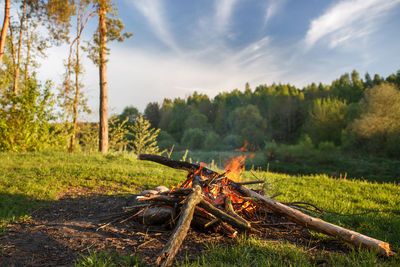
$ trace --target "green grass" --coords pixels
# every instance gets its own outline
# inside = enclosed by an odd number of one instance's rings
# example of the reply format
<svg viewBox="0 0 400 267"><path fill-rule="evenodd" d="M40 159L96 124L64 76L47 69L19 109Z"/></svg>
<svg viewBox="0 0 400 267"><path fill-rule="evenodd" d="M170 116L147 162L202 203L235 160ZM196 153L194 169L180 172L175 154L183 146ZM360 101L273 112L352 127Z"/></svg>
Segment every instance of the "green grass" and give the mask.
<svg viewBox="0 0 400 267"><path fill-rule="evenodd" d="M82 188L95 193L126 195L159 185L173 186L185 179L185 172L171 169L154 163L139 161L132 154L111 154L104 157L98 154L34 153L20 154L0 153L0 223L4 226L7 222L27 219L32 211L55 200L66 191L76 188ZM293 176L269 172L244 172L243 180L254 180L255 176L266 181L265 188L268 196L282 191L277 201L304 201L313 203L326 210L345 214L364 213L361 215L345 216L327 212L322 219L391 243L392 249L400 251L400 186L394 182L381 183L358 180L349 180L337 179L322 175ZM227 266L236 265L251 266L308 266L317 265L321 259L329 265L342 266L396 266L396 261L400 264L400 257L396 256L388 260L377 256L373 252L357 251L347 255L333 253L329 255L312 255L306 251L310 248L302 248L283 242L274 243L253 238L242 238L234 245L209 245L209 251L194 262L187 261L179 264L191 266L202 265ZM133 261L138 257L112 255L101 252L91 252L91 254L80 257L79 266L124 266L125 262ZM316 238L328 238L316 233Z"/></svg>
<svg viewBox="0 0 400 267"><path fill-rule="evenodd" d="M246 161L246 169L259 169L295 175L301 175L324 174L334 177L346 176L349 179L367 179L371 181L386 182L395 181L400 184L400 160L385 158L362 154L345 152L341 151L337 148L329 151L324 151L314 148L305 148L300 145L276 145L265 148L265 151L251 152L246 152L249 156ZM227 161L234 155L244 154L243 152L231 151L188 151L186 159L195 162L202 162L219 166L224 166ZM181 159L185 155L185 151L172 153L172 158L177 159ZM271 152L268 158L268 152Z"/></svg>
<svg viewBox="0 0 400 267"><path fill-rule="evenodd" d="M98 252L90 250L88 254L83 254L79 257L75 266L78 267L111 267L130 266L141 267L150 266L145 263L136 255L129 256L127 255L121 255L116 253L102 252Z"/></svg>

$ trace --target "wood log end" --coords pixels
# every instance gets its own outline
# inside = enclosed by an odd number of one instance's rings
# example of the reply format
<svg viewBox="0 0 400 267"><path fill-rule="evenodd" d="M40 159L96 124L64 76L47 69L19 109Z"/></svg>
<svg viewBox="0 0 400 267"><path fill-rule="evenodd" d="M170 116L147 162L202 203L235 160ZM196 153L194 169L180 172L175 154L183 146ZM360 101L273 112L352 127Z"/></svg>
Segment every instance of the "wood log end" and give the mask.
<svg viewBox="0 0 400 267"><path fill-rule="evenodd" d="M391 252L390 245L391 244L384 242L383 242L378 245L380 248L379 250L380 254L385 254L387 257L396 255L396 253L392 251Z"/></svg>

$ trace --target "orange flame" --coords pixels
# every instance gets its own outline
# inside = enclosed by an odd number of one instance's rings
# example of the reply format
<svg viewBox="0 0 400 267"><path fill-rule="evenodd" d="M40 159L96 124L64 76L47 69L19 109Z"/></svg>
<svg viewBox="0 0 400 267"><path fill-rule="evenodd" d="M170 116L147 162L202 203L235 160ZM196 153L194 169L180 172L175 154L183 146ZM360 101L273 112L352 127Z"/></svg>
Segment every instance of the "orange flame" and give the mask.
<svg viewBox="0 0 400 267"><path fill-rule="evenodd" d="M226 171L227 169L226 175L228 178L236 182L239 182L240 180L241 172L245 170L244 169L245 160L247 156L245 155L241 155L236 157L231 158L231 160L225 167Z"/></svg>
<svg viewBox="0 0 400 267"><path fill-rule="evenodd" d="M240 149L235 149L235 151L248 151L247 147L248 143L248 141L246 140L244 140L244 144L243 147L239 148Z"/></svg>

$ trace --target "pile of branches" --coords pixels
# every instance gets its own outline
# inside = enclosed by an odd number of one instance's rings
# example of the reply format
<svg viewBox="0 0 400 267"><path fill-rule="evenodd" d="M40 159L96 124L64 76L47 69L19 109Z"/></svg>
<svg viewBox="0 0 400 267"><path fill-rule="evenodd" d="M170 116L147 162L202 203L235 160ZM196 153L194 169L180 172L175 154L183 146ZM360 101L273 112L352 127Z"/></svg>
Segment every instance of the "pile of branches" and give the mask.
<svg viewBox="0 0 400 267"><path fill-rule="evenodd" d="M272 198L267 197L262 194L262 190L251 190L243 185L250 183L238 183L228 178L229 171L220 174L200 165L174 160L156 155L140 154L138 159L153 161L173 168L189 171L186 179L178 188L171 190L161 187L155 192L145 192L140 196L136 196L130 206L125 208L125 212L131 215L122 221L133 219L147 225L160 225L169 226L173 231L167 243L155 263L162 266L169 266L177 253L191 226L208 231L222 232L234 238L239 232L246 232L256 234L260 234L265 224L261 223L272 213L285 217L292 222L307 228L339 239L356 247L363 247L377 251L384 256L393 254L388 243L358 233L324 221L301 212L301 202L290 205L276 201Z"/></svg>

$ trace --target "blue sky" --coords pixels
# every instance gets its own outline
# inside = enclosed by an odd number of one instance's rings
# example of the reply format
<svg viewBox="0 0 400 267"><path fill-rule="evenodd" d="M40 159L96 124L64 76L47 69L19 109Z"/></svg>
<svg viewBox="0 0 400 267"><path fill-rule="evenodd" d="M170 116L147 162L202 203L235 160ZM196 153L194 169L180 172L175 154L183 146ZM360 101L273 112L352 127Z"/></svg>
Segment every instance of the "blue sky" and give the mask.
<svg viewBox="0 0 400 267"><path fill-rule="evenodd" d="M147 103L154 101L162 102L163 98L186 97L196 90L212 97L222 91L228 91L237 88L242 90L248 81L253 89L259 84L288 83L301 87L312 82L329 83L342 74L356 69L363 75L367 72L386 76L400 69L400 0L283 0L279 1L265 0L114 0L119 11L119 16L124 22L128 31L133 33L133 37L124 43L112 43L108 70L109 82L109 102L112 112L119 113L128 105L133 105L143 111ZM62 72L62 60L67 57L65 47L49 49L49 58L43 61L40 74L42 78L60 79ZM84 82L90 105L95 112L92 118L97 118L98 98L98 72L91 62L87 61Z"/></svg>

